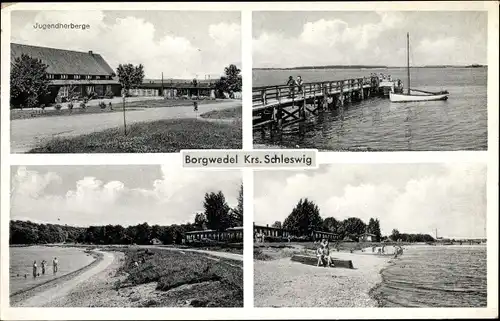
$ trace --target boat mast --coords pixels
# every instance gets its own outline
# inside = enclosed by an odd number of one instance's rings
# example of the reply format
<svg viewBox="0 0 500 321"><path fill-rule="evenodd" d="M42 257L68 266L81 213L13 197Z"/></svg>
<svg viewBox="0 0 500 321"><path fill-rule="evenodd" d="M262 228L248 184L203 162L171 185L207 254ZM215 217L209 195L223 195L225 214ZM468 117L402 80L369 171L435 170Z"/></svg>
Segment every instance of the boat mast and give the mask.
<svg viewBox="0 0 500 321"><path fill-rule="evenodd" d="M409 32L407 32L407 81L408 85L407 92L408 96L410 93L410 69L409 52Z"/></svg>

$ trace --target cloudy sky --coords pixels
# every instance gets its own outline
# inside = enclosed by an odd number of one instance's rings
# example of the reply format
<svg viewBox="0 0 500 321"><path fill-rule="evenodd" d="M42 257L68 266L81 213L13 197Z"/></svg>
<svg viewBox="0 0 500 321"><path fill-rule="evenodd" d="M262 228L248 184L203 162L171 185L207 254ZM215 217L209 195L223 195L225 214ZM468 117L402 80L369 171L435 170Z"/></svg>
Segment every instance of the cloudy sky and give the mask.
<svg viewBox="0 0 500 321"><path fill-rule="evenodd" d="M233 63L241 68L240 12L164 11L13 11L12 16L12 28L11 41L17 43L88 52L90 50L103 56L114 70L121 63L144 64L146 78L160 79L163 71L165 78L193 78L204 79L206 74L216 78L222 74L226 65ZM59 23L67 23L90 24L90 28L84 31L67 29L41 30L33 27L36 23L40 24Z"/></svg>
<svg viewBox="0 0 500 321"><path fill-rule="evenodd" d="M484 237L486 226L486 165L470 163L466 164L340 164L321 166L319 170L270 172L266 171L256 172L254 182L254 220L256 224L271 224L277 221L284 221L300 198L308 198L317 204L323 219L332 216L340 220L350 217L360 217L366 224L371 217L379 218L383 235L390 234L393 228L406 233L428 233L432 235L437 227L439 236L458 237Z"/></svg>
<svg viewBox="0 0 500 321"><path fill-rule="evenodd" d="M146 222L151 225L156 224L178 224L193 222L196 211L203 211L204 193L222 191L231 207L236 206L241 178L241 171L200 171L179 169L179 164L162 166L148 165L143 166L117 165L107 166L12 166L11 171L12 190L11 197L11 219L28 220L35 222L55 223L81 226L111 224L120 224L126 226Z"/></svg>
<svg viewBox="0 0 500 321"><path fill-rule="evenodd" d="M476 63L487 64L487 12L481 12L373 12L358 12L339 11L335 12L253 12L253 67L290 67L310 65L327 65L331 64L346 65L356 64L371 65L406 66L406 33L410 32L410 61L412 65L464 65Z"/></svg>

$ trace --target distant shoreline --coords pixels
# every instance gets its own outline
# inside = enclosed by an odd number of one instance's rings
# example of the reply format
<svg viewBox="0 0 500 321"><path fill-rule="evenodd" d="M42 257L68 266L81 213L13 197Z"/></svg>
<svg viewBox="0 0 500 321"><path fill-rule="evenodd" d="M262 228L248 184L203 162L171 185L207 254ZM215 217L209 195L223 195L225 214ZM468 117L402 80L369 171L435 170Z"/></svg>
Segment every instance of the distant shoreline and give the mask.
<svg viewBox="0 0 500 321"><path fill-rule="evenodd" d="M255 70L311 70L320 69L318 70L327 69L403 69L407 66L376 66L354 65L348 65L350 66L342 65L329 65L327 66L311 66L291 67L281 68L275 67L268 68L258 67L252 69ZM414 69L425 68L487 68L489 65L481 65L439 65L417 66L411 66L410 68Z"/></svg>

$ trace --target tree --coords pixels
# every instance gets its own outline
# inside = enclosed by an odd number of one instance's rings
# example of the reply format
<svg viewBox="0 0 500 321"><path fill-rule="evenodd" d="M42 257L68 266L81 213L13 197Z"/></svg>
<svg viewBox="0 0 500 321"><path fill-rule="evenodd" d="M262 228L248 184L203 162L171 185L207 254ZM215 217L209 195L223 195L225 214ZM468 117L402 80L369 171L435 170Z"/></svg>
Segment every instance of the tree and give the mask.
<svg viewBox="0 0 500 321"><path fill-rule="evenodd" d="M351 217L343 221L342 225L343 233L343 237L348 236L356 240L358 240L360 235L366 232L366 225L361 219L353 217Z"/></svg>
<svg viewBox="0 0 500 321"><path fill-rule="evenodd" d="M240 185L238 200L237 206L233 209L231 211L231 224L233 227L236 226L243 226L243 185Z"/></svg>
<svg viewBox="0 0 500 321"><path fill-rule="evenodd" d="M400 233L397 229L393 229L390 237L393 241L397 241L400 237Z"/></svg>
<svg viewBox="0 0 500 321"><path fill-rule="evenodd" d="M374 234L377 242L379 242L381 237L380 224L379 220L378 219L370 218L366 231L367 233Z"/></svg>
<svg viewBox="0 0 500 321"><path fill-rule="evenodd" d="M207 228L207 220L204 213L197 213L195 216L194 224L196 229L203 230Z"/></svg>
<svg viewBox="0 0 500 321"><path fill-rule="evenodd" d="M322 220L320 216L319 209L317 205L305 198L300 200L290 214L283 223L283 228L284 228L299 236L310 235L312 231L317 229L321 229L322 225Z"/></svg>
<svg viewBox="0 0 500 321"><path fill-rule="evenodd" d="M23 53L21 57L15 58L11 68L11 79L10 96L12 105L31 108L37 106L41 98L49 92L48 88L50 81L48 79L46 70L48 66L44 64L41 60L33 58Z"/></svg>
<svg viewBox="0 0 500 321"><path fill-rule="evenodd" d="M272 225L272 227L279 229L282 229L282 223L279 221L275 221Z"/></svg>
<svg viewBox="0 0 500 321"><path fill-rule="evenodd" d="M119 64L118 68L116 73L123 88L127 90L127 91L131 88L135 87L139 85L143 82L144 76L144 68L142 64L135 66L131 64Z"/></svg>
<svg viewBox="0 0 500 321"><path fill-rule="evenodd" d="M325 219L323 223L323 229L329 232L334 233L338 233L337 228L338 230L339 225L339 221L337 220L333 217L329 217Z"/></svg>
<svg viewBox="0 0 500 321"><path fill-rule="evenodd" d="M230 94L231 97L234 92L240 92L242 89L242 83L241 70L232 64L225 68L225 76L221 77L215 84L215 90L218 97L224 97L225 92Z"/></svg>
<svg viewBox="0 0 500 321"><path fill-rule="evenodd" d="M221 190L217 193L206 193L204 199L205 216L207 221L207 229L220 230L218 231L224 230L229 227L230 223L230 218L229 216L230 208L227 203L223 194Z"/></svg>

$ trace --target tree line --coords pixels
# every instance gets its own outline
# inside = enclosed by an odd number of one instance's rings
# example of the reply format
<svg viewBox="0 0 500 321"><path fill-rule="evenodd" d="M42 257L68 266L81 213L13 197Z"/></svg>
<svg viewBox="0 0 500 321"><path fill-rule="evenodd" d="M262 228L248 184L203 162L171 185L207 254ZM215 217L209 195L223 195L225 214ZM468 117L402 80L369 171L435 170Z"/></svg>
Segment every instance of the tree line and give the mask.
<svg viewBox="0 0 500 321"><path fill-rule="evenodd" d="M343 220L338 220L333 217L322 218L318 206L313 202L306 198L300 199L292 211L283 222L276 221L273 225L273 227L286 229L294 235L301 236L306 236L311 235L313 231L321 231L336 234L338 240L342 240L349 239L355 241L359 241L362 234L367 233L374 235L374 241L378 242L386 240L409 242L431 242L435 239L428 234L402 234L395 229L390 236L382 236L380 226L380 222L378 218L370 218L367 225L362 219L353 216Z"/></svg>
<svg viewBox="0 0 500 321"><path fill-rule="evenodd" d="M114 225L78 227L56 224L42 224L26 221L14 220L10 222L10 233L9 240L10 244L38 244L61 243L106 244L135 244L142 245L151 244L152 240L156 238L164 244L181 244L185 232L206 229L212 229L222 231L230 227L243 226L243 189L242 184L240 187L237 206L233 209L227 204L224 194L220 191L216 193L206 193L204 197L204 212L197 213L193 222L185 224L173 224L168 226L152 225L145 223L125 227L120 225Z"/></svg>

